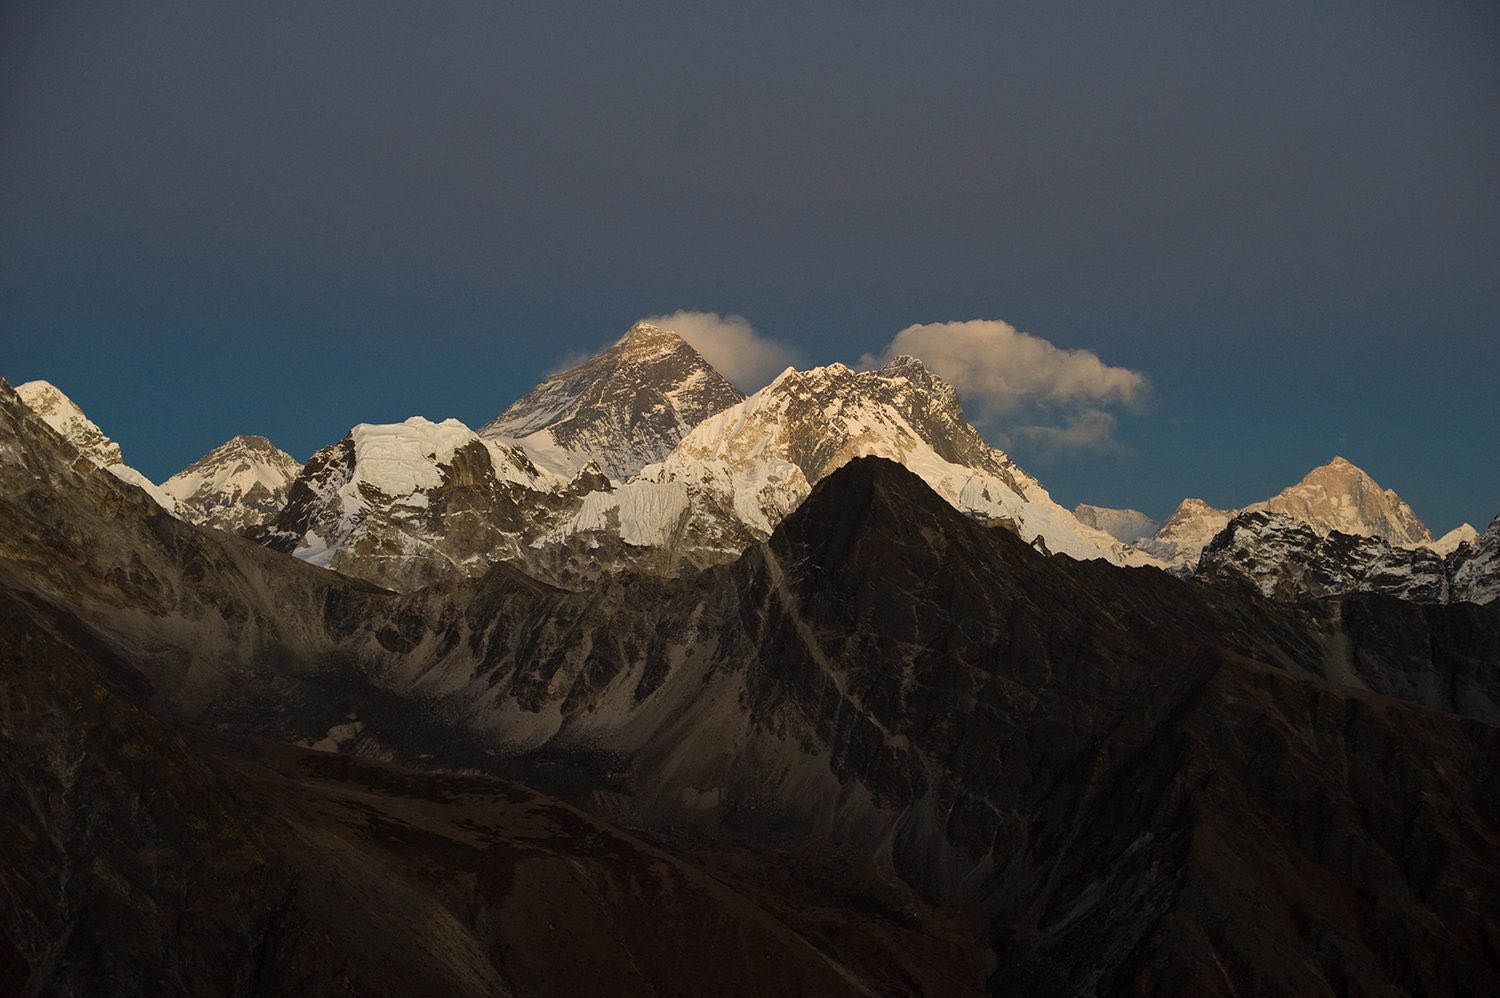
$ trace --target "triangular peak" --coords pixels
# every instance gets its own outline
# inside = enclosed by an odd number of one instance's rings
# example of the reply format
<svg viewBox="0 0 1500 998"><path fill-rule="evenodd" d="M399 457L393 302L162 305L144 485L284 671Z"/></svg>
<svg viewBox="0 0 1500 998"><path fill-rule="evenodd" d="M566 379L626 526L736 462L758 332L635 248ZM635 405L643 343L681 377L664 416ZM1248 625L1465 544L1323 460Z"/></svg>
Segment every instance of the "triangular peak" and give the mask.
<svg viewBox="0 0 1500 998"><path fill-rule="evenodd" d="M1265 508L1296 517L1310 524L1322 535L1334 530L1353 535L1375 536L1395 545L1407 547L1425 544L1433 540L1427 528L1395 491L1383 487L1366 472L1342 456L1336 455L1326 464L1313 468L1300 481L1267 500L1246 508Z"/></svg>
<svg viewBox="0 0 1500 998"><path fill-rule="evenodd" d="M1344 477L1357 477L1370 478L1367 472L1341 455L1336 455L1327 462L1313 468L1303 477L1303 481L1332 473Z"/></svg>
<svg viewBox="0 0 1500 998"><path fill-rule="evenodd" d="M621 349L632 352L641 350L666 351L682 348L693 349L684 338L675 332L664 327L645 321L639 321L634 324L612 345L611 349Z"/></svg>
<svg viewBox="0 0 1500 998"><path fill-rule="evenodd" d="M689 428L744 399L742 394L679 334L654 323L641 320L604 351L552 374L478 431L486 438L504 438L524 442L544 465L570 477L590 461L597 463L613 480L623 482L645 466L664 459Z"/></svg>

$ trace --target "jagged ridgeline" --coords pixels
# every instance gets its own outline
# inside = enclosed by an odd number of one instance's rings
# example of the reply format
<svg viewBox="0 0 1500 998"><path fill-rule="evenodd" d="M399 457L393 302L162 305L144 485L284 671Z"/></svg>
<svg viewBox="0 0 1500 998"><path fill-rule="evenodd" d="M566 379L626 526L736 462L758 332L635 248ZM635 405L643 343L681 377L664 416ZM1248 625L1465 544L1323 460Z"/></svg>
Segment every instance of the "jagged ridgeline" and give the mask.
<svg viewBox="0 0 1500 998"><path fill-rule="evenodd" d="M612 572L584 591L556 589L503 562L402 595L178 518L83 456L0 382L0 651L6 672L0 755L7 807L0 821L0 992L28 994L1079 994L1490 994L1500 987L1496 919L1500 906L1500 607L1418 603L1359 593L1289 605L1255 591L1039 552L1018 520L963 511L922 473L878 457L794 454L808 493L731 561L669 577ZM864 384L854 372L823 371L828 384ZM819 399L819 380L777 405Z"/></svg>
<svg viewBox="0 0 1500 998"><path fill-rule="evenodd" d="M120 460L120 448L53 386L38 381L19 390L35 410L94 462L141 488L180 519L246 534L276 551L400 592L480 576L502 562L549 583L577 590L624 571L671 579L734 561L802 503L817 482L855 457L880 456L902 463L957 509L982 523L1003 526L1046 553L1164 569L1215 584L1249 584L1270 597L1291 601L1353 591L1377 591L1424 602L1489 601L1500 595L1500 523L1481 535L1466 523L1436 540L1404 500L1340 456L1271 498L1234 510L1187 498L1162 525L1138 512L1081 504L1070 512L1057 505L1040 484L966 422L955 390L914 358L900 355L873 372L836 365L783 373L747 399L676 333L641 322L598 355L552 375L476 433L456 420L414 417L397 424L358 424L302 466L261 437L235 437L158 488ZM1286 518L1286 525L1267 530L1265 516Z"/></svg>
<svg viewBox="0 0 1500 998"><path fill-rule="evenodd" d="M286 509L255 536L278 550L394 589L409 590L444 578L477 577L502 560L550 582L572 588L624 569L671 577L734 560L802 502L814 484L856 456L876 455L903 462L956 507L985 522L1004 524L1049 550L1131 564L1151 564L1152 559L1075 518L965 421L955 391L911 357L899 357L878 371L857 372L841 365L785 373L746 399L677 334L643 322L599 355L547 379L476 434L456 421L355 426L346 438L318 452L293 484Z"/></svg>

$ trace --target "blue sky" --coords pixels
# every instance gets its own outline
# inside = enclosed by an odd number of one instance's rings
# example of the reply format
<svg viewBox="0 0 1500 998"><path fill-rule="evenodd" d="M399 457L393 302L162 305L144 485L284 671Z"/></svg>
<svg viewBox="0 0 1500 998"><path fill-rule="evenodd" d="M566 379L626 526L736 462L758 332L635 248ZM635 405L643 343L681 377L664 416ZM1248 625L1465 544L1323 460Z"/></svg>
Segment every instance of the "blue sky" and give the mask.
<svg viewBox="0 0 1500 998"><path fill-rule="evenodd" d="M1399 491L1438 532L1467 519L1482 527L1500 510L1497 372L1500 364L1500 15L1493 3L1159 4L976 4L366 4L8 4L0 56L0 376L54 380L123 445L129 461L159 480L235 432L261 432L303 459L355 423L424 415L484 423L565 356L600 347L641 316L691 309L738 314L809 362L859 362L911 324L993 319L1150 379L1148 403L1110 408L1114 433L1102 447L1059 448L1008 423L1066 418L1060 411L1005 412L983 427L1064 501L1133 506L1162 517L1186 494L1228 506L1263 498L1339 452Z"/></svg>

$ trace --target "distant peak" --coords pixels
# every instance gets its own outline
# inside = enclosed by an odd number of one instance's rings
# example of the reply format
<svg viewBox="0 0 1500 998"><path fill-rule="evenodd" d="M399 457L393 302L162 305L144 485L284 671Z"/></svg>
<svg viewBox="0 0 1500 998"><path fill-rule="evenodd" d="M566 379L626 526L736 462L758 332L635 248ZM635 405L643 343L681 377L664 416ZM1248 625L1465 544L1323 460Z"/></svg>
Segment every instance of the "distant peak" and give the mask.
<svg viewBox="0 0 1500 998"><path fill-rule="evenodd" d="M548 430L548 437L532 441L556 457L555 470L571 479L584 461L593 460L612 480L625 481L644 466L664 459L689 429L745 397L679 334L649 321L639 321L604 351L553 373L480 430L481 437L520 440Z"/></svg>
<svg viewBox="0 0 1500 998"><path fill-rule="evenodd" d="M1322 535L1335 530L1346 534L1378 537L1392 544L1408 547L1431 541L1431 534L1412 509L1392 490L1384 488L1369 474L1342 456L1335 455L1328 463L1312 469L1300 481L1267 500L1246 508L1264 508L1296 517L1311 525Z"/></svg>

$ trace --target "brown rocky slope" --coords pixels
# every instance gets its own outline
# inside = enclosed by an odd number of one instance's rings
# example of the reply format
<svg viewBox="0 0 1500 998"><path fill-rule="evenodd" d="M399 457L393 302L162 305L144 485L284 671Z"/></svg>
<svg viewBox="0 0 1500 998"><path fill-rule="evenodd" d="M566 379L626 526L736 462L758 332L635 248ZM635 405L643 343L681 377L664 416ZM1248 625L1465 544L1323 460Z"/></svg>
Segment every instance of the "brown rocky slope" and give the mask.
<svg viewBox="0 0 1500 998"><path fill-rule="evenodd" d="M1500 786L1496 705L1500 611L1353 597L1292 607L1143 570L1040 556L1007 532L966 519L896 464L860 459L821 482L805 504L737 562L679 581L618 580L581 594L558 591L501 566L478 581L398 597L168 518L107 477L70 471L53 433L12 412L0 385L0 590L16 623L5 647L8 840L49 845L6 879L7 979L67 993L108 978L61 957L74 934L158 993L203 991L181 962L206 961L225 993L253 993L259 965L282 987L306 978L328 993L412 993L397 972L358 974L364 956L521 991L609 974L602 938L627 921L653 931L624 941L637 967L670 966L662 949L723 949L721 931L767 942L725 956L716 988L848 989L878 993L1206 993L1492 993L1500 976L1500 827L1491 804ZM591 909L551 881L502 896L488 878L514 878L525 829L590 885ZM229 739L229 731L387 756L430 773ZM227 884L204 934L161 944L212 885ZM268 950L267 914L289 897L296 947ZM598 960L573 966L569 942L534 931L550 909ZM115 938L94 929L98 898L135 921ZM456 766L525 775L539 791L450 771ZM642 971L658 994L705 977ZM418 935L392 940L406 910L426 911ZM161 785L198 824L151 800ZM362 887L394 870L396 889L379 896ZM188 733L156 718L186 719L221 734ZM88 813L92 838L67 816Z"/></svg>

